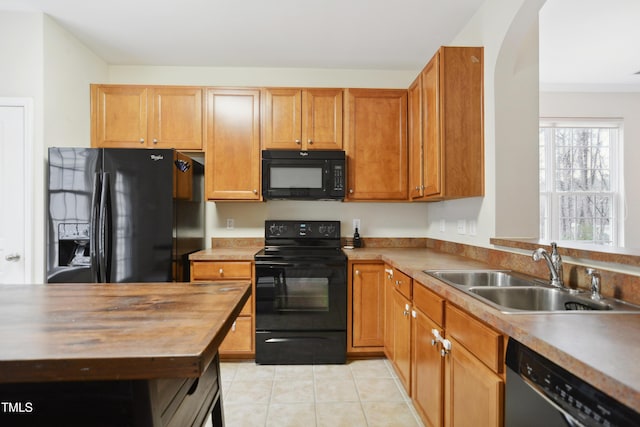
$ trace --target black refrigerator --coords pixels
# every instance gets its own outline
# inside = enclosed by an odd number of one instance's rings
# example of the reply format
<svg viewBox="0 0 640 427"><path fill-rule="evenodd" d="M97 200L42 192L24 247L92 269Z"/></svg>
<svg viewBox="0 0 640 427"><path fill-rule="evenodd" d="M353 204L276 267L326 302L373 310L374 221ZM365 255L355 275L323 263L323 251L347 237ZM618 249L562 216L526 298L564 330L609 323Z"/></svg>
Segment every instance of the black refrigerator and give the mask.
<svg viewBox="0 0 640 427"><path fill-rule="evenodd" d="M204 182L204 167L200 161L172 149L110 149L49 147L48 170L48 208L47 283L100 283L189 281L189 254L203 248L205 243Z"/></svg>

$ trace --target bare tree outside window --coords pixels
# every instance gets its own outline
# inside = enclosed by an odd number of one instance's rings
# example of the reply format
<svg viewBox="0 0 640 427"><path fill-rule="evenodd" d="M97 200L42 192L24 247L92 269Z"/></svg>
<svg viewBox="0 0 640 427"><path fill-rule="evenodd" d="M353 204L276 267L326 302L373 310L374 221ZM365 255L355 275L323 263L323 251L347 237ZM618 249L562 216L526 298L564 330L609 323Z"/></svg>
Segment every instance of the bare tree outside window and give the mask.
<svg viewBox="0 0 640 427"><path fill-rule="evenodd" d="M618 244L618 227L620 223L616 217L619 198L618 189L618 166L617 155L621 137L621 122L598 122L593 120L581 122L558 119L541 120L539 132L540 154L540 237L547 240L576 241L614 246Z"/></svg>

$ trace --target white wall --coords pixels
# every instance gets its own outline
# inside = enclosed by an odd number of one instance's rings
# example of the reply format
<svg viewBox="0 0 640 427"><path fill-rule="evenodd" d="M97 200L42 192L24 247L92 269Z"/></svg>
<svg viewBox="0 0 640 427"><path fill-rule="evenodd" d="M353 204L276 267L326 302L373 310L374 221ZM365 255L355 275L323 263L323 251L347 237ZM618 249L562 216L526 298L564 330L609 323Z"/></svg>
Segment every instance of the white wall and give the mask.
<svg viewBox="0 0 640 427"><path fill-rule="evenodd" d="M121 66L111 65L109 69L109 83L128 84L158 84L183 85L260 87L264 86L305 87L351 87L380 88L397 88L406 89L420 70L391 71L385 70L312 69L306 68L263 68L211 67L171 67L149 66Z"/></svg>
<svg viewBox="0 0 640 427"><path fill-rule="evenodd" d="M28 97L34 100L33 161L32 165L34 189L26 197L32 197L33 217L32 232L34 253L29 255L32 261L32 277L35 282L43 282L45 273L46 187L46 150L48 146L59 145L89 146L89 81L107 79L107 68L105 63L63 29L52 19L40 13L14 12L0 11L0 57L5 58L0 63L0 97Z"/></svg>
<svg viewBox="0 0 640 427"><path fill-rule="evenodd" d="M622 118L624 122L623 170L626 194L626 217L624 223L624 246L640 248L640 197L640 191L636 185L640 180L640 169L637 164L640 157L640 93L577 93L555 92L541 92L540 97L540 117L582 117L605 118Z"/></svg>
<svg viewBox="0 0 640 427"><path fill-rule="evenodd" d="M485 197L447 201L430 205L427 212L428 224L428 237L488 247L490 237L538 237L538 172L537 149L538 62L537 13L545 0L487 0L467 25L452 41L451 45L484 45L485 147ZM460 220L467 221L466 234L459 235L457 225ZM477 236L469 235L469 220L477 223ZM445 221L445 232L441 231L441 221Z"/></svg>

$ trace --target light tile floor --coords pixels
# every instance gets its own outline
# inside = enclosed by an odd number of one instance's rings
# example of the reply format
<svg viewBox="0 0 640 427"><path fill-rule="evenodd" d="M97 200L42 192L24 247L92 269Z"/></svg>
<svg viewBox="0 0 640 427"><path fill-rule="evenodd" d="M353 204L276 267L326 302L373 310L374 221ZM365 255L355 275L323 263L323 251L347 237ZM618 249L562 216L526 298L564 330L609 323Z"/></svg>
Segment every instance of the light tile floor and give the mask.
<svg viewBox="0 0 640 427"><path fill-rule="evenodd" d="M400 426L404 427L423 426L411 402L387 359L352 360L344 365L256 365L253 361L239 362L221 362L221 371L225 425L229 427L307 427L312 426L321 427Z"/></svg>

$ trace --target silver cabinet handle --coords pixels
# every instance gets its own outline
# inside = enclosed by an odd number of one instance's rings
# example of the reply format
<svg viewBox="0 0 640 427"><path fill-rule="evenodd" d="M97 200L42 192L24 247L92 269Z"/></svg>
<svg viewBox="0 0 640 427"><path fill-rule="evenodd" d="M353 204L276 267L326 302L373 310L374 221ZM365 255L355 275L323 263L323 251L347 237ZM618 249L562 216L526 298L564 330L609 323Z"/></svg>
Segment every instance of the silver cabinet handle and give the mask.
<svg viewBox="0 0 640 427"><path fill-rule="evenodd" d="M15 253L5 256L5 260L11 262L18 262L21 258L20 254L16 253Z"/></svg>
<svg viewBox="0 0 640 427"><path fill-rule="evenodd" d="M441 356L444 357L446 356L450 353L452 346L451 342L447 339L443 339L441 342L442 342Z"/></svg>

